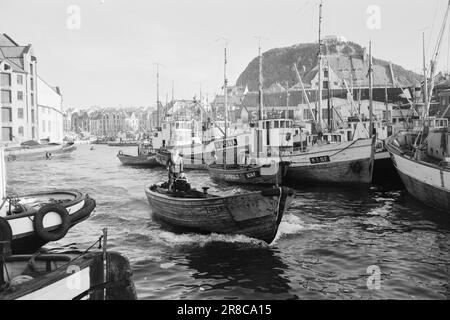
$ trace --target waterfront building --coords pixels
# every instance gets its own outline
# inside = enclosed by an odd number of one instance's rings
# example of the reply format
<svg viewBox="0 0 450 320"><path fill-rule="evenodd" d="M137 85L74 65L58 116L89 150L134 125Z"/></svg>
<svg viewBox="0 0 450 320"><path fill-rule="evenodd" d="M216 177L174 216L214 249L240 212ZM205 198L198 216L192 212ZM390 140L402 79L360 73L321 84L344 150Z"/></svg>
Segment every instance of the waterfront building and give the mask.
<svg viewBox="0 0 450 320"><path fill-rule="evenodd" d="M59 87L52 87L39 77L37 77L37 89L38 95L37 99L39 126L38 124L39 132L39 140L54 143L62 143L64 136L64 119L62 107L62 96Z"/></svg>
<svg viewBox="0 0 450 320"><path fill-rule="evenodd" d="M38 139L38 115L37 92L37 60L33 53L32 45L22 46L17 43L5 34L0 34L0 79L1 135L0 140L3 145L16 145L25 141Z"/></svg>

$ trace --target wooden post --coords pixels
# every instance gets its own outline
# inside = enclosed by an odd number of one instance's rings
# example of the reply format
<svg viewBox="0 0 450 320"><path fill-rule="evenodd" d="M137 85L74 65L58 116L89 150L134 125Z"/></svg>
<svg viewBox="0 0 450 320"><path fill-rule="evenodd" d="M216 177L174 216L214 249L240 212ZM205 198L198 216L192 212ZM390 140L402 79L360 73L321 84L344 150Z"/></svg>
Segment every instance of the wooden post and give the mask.
<svg viewBox="0 0 450 320"><path fill-rule="evenodd" d="M103 231L103 281L105 286L104 289L103 296L103 300L106 300L107 298L107 290L106 288L108 280L108 269L107 250L107 228L104 228Z"/></svg>

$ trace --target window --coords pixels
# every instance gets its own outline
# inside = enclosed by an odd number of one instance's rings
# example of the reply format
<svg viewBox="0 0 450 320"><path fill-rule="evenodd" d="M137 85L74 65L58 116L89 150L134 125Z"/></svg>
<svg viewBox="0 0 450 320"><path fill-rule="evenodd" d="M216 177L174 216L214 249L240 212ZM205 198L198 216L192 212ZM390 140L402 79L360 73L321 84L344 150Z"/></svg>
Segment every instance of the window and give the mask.
<svg viewBox="0 0 450 320"><path fill-rule="evenodd" d="M46 130L45 120L42 120L42 131L45 132Z"/></svg>
<svg viewBox="0 0 450 320"><path fill-rule="evenodd" d="M12 109L10 108L2 108L2 122L11 122L12 120Z"/></svg>
<svg viewBox="0 0 450 320"><path fill-rule="evenodd" d="M34 95L35 94L31 93L31 100L30 98L31 102L31 106L34 106Z"/></svg>
<svg viewBox="0 0 450 320"><path fill-rule="evenodd" d="M24 117L24 109L22 108L18 108L18 117L19 119L23 119Z"/></svg>
<svg viewBox="0 0 450 320"><path fill-rule="evenodd" d="M35 115L34 110L31 110L31 122L34 123L35 121Z"/></svg>
<svg viewBox="0 0 450 320"><path fill-rule="evenodd" d="M11 103L11 91L9 90L1 90L1 102L4 103Z"/></svg>
<svg viewBox="0 0 450 320"><path fill-rule="evenodd" d="M1 136L2 141L12 141L12 128L8 127L2 127L2 138Z"/></svg>
<svg viewBox="0 0 450 320"><path fill-rule="evenodd" d="M22 101L23 101L23 92L22 91L18 91L17 94L17 100Z"/></svg>
<svg viewBox="0 0 450 320"><path fill-rule="evenodd" d="M7 73L1 73L0 76L1 74L0 80L0 84L3 86L11 86L11 74Z"/></svg>
<svg viewBox="0 0 450 320"><path fill-rule="evenodd" d="M23 126L19 126L18 131L19 136L22 136L23 138L24 134L24 130Z"/></svg>
<svg viewBox="0 0 450 320"><path fill-rule="evenodd" d="M274 121L274 128L279 128L279 122L278 121Z"/></svg>
<svg viewBox="0 0 450 320"><path fill-rule="evenodd" d="M324 70L324 77L327 78L329 77L329 71L328 70Z"/></svg>
<svg viewBox="0 0 450 320"><path fill-rule="evenodd" d="M33 64L30 63L30 74L33 75L34 75L34 68Z"/></svg>
<svg viewBox="0 0 450 320"><path fill-rule="evenodd" d="M48 121L48 131L51 132L51 121Z"/></svg>
<svg viewBox="0 0 450 320"><path fill-rule="evenodd" d="M32 78L30 78L30 90L33 91L34 91L34 79Z"/></svg>
<svg viewBox="0 0 450 320"><path fill-rule="evenodd" d="M17 84L19 85L23 85L23 75L17 75Z"/></svg>

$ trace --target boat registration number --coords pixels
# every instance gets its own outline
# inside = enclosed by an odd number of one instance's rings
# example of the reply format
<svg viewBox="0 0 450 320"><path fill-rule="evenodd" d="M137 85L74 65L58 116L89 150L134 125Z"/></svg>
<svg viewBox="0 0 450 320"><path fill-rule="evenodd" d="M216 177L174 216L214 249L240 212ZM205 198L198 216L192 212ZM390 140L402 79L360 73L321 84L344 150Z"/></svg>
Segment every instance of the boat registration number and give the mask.
<svg viewBox="0 0 450 320"><path fill-rule="evenodd" d="M319 157L316 157L310 158L311 165L312 164L326 163L331 162L330 157L328 156L323 156Z"/></svg>
<svg viewBox="0 0 450 320"><path fill-rule="evenodd" d="M215 148L218 149L224 148L233 147L238 145L237 139L228 139L223 141L215 142Z"/></svg>
<svg viewBox="0 0 450 320"><path fill-rule="evenodd" d="M249 173L245 173L245 177L248 179L256 178L257 177L257 173L255 172L251 172Z"/></svg>

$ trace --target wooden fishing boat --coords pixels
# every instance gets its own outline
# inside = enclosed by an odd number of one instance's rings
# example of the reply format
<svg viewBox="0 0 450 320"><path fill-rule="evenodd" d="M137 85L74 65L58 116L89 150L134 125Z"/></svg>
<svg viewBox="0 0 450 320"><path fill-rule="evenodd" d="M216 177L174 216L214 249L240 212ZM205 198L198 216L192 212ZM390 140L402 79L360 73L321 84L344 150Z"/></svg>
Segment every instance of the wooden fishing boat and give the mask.
<svg viewBox="0 0 450 320"><path fill-rule="evenodd" d="M183 164L184 170L207 170L207 164L206 160L207 154L205 153L196 154L192 154L192 157L188 156L186 157L182 151L180 154L183 154ZM166 166L167 161L171 158L171 152L172 148L170 149L162 149L157 151L155 158L158 164L162 166ZM212 161L210 157L210 161Z"/></svg>
<svg viewBox="0 0 450 320"><path fill-rule="evenodd" d="M140 142L138 141L124 141L122 142L107 142L108 146L115 147L124 147L139 146L140 144Z"/></svg>
<svg viewBox="0 0 450 320"><path fill-rule="evenodd" d="M6 197L3 202L0 208L0 241L10 241L12 249L14 254L32 253L50 241L56 241L63 238L71 228L88 218L96 205L95 200L77 191L55 191L53 192L39 193L22 196Z"/></svg>
<svg viewBox="0 0 450 320"><path fill-rule="evenodd" d="M282 157L283 161L290 162L286 177L287 180L294 183L326 184L347 185L370 184L372 180L373 167L374 161L374 138L370 139L361 139L353 141L331 144L316 145L303 152L298 152Z"/></svg>
<svg viewBox="0 0 450 320"><path fill-rule="evenodd" d="M226 165L225 169L223 165L218 164L208 165L208 171L212 179L221 182L240 184L265 185L281 185L286 174L287 170L289 164L284 162L278 163L274 162L268 165Z"/></svg>
<svg viewBox="0 0 450 320"><path fill-rule="evenodd" d="M137 300L129 261L119 253L102 251L81 252L75 251L59 253L46 252L32 255L11 255L1 242L0 245L0 296L0 300Z"/></svg>
<svg viewBox="0 0 450 320"><path fill-rule="evenodd" d="M204 188L204 192L193 190L186 192L175 193L168 191L164 183L145 188L145 192L152 210L153 217L164 225L181 232L186 231L202 233L239 234L264 241L270 244L274 239L284 213L288 208L293 198L293 191L288 188L277 188L228 196L219 196L206 193L208 188Z"/></svg>
<svg viewBox="0 0 450 320"><path fill-rule="evenodd" d="M140 155L135 156L124 154L119 152L117 156L123 165L130 166L151 167L161 166L160 165L156 158L156 154Z"/></svg>
<svg viewBox="0 0 450 320"><path fill-rule="evenodd" d="M413 146L419 132L410 131L400 132L387 140L386 146L391 156L392 160L403 183L409 193L414 197L428 206L442 210L447 213L450 212L450 158L447 157L450 153L450 134L448 128L429 133L428 139L428 148L424 150L420 150L416 153Z"/></svg>

